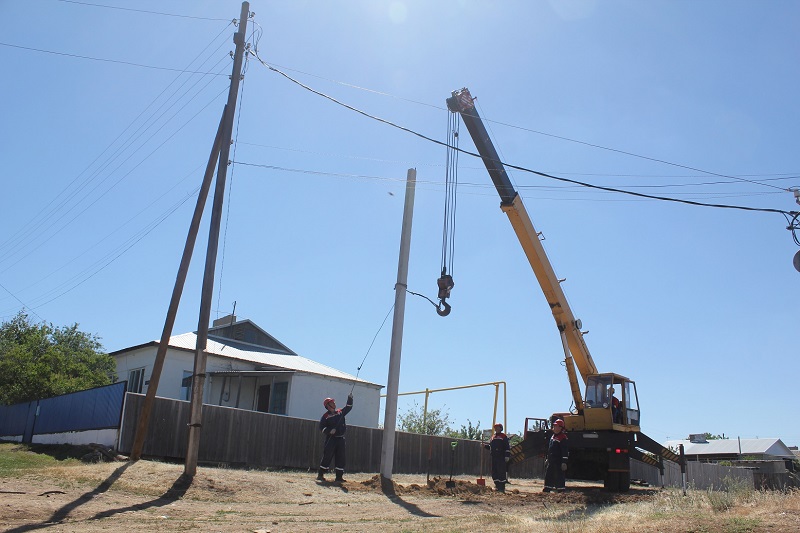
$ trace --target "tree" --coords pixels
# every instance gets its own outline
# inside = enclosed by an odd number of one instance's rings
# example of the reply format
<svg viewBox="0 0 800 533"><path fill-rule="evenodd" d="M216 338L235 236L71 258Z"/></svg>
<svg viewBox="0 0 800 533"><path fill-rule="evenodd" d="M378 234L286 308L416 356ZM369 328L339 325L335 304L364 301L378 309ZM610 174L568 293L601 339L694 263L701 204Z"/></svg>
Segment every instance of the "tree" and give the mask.
<svg viewBox="0 0 800 533"><path fill-rule="evenodd" d="M57 328L51 324L33 324L26 313L22 311L9 321L0 324L0 404L10 405L114 383L116 366L113 358L104 352L98 336L80 331L77 324Z"/></svg>
<svg viewBox="0 0 800 533"><path fill-rule="evenodd" d="M448 437L470 440L482 440L482 431L480 428L480 420L474 427L468 418L467 425L461 425L460 430L452 430L448 432Z"/></svg>
<svg viewBox="0 0 800 533"><path fill-rule="evenodd" d="M398 429L405 432L443 436L448 436L451 431L450 424L449 413L438 409L428 410L426 414L423 407L414 402L413 406L409 410L402 414L398 415L399 424Z"/></svg>

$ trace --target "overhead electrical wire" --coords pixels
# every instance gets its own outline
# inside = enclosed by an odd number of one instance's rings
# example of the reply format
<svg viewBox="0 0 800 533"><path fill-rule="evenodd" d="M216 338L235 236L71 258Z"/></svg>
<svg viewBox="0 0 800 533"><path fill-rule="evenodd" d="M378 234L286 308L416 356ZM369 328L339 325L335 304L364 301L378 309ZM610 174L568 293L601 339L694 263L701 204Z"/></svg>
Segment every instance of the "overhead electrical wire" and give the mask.
<svg viewBox="0 0 800 533"><path fill-rule="evenodd" d="M722 174L709 171L631 152L575 139L548 133L483 117L483 121L487 123L493 123L528 132L590 147L613 152L650 161L695 171L707 175L711 175L771 187L771 185L755 180L748 180L739 176ZM384 92L333 79L278 65L273 65L276 72L285 75L277 67L287 70L359 90L441 110L443 107L401 97ZM259 58L262 63L269 68L271 67ZM292 81L299 82L289 77ZM323 93L318 93L324 97Z"/></svg>
<svg viewBox="0 0 800 533"><path fill-rule="evenodd" d="M70 260L54 269L50 273L40 277L35 281L17 290L23 292L42 283L46 280L76 261L86 257L103 242L119 232L126 226L130 224L181 184L198 172L204 165L200 164L184 176L179 182L175 184L135 214L119 225L108 233L102 238L95 242L87 248L82 250L78 253Z"/></svg>
<svg viewBox="0 0 800 533"><path fill-rule="evenodd" d="M422 163L363 156L348 155L338 152L334 153L254 143L238 140L237 144L248 146L329 157L339 157L358 160L397 164L409 166L420 166L442 168L446 165L439 163ZM561 171L553 171L554 174L576 176L617 177L654 178L697 178L703 176L695 174L646 174L596 173ZM635 188L653 188L688 187L714 185L739 185L739 183L729 180L722 181L668 184L632 185L627 185L624 187ZM800 179L800 173L768 173L766 174L742 174L738 176L753 177L762 177L761 181L779 181L793 179ZM458 168L485 171L485 166L472 166L460 165ZM781 192L785 192L785 188L777 188ZM768 176L783 176L781 177L766 177Z"/></svg>
<svg viewBox="0 0 800 533"><path fill-rule="evenodd" d="M145 140L136 148L113 170L90 190L82 199L86 199L104 182L108 179L148 143L169 123L215 79L211 77L204 86L195 95L188 99L180 109L169 117L164 118L166 112L176 105L177 101L164 109L165 106L187 82L182 83L165 102L151 113L149 118L144 121L98 168L73 191L66 194L70 187L97 162L103 154L99 156L58 195L67 195L42 218L31 227L26 226L16 236L0 245L0 249L6 248L4 259L0 260L0 264L18 252L8 252L7 247L16 243L24 242L23 247L32 245L34 240L30 238L31 233L37 230L50 219L60 210L66 206L66 211L57 219L46 227L44 231L52 227L68 213L78 208L80 201L76 202L72 201L74 197L84 189L115 161L120 157L127 148L143 137L159 120L163 120L163 124L155 132L151 132ZM198 115L199 111L185 122L170 138ZM142 112L123 132L131 128L142 114ZM201 81L197 80L184 94L184 96ZM153 151L135 166L142 164L155 151ZM102 194L109 191L122 180L118 180ZM41 211L40 215L54 202L55 198ZM102 152L107 152L121 135ZM201 110L206 108L212 102L208 102ZM155 100L148 105L146 109L153 105ZM157 117L151 122L152 117ZM130 174L130 170L124 177ZM220 92L214 98L219 96Z"/></svg>
<svg viewBox="0 0 800 533"><path fill-rule="evenodd" d="M41 322L45 322L43 318L34 311L32 307L28 305L20 299L17 295L13 293L3 285L0 283L0 287L23 306L23 309L27 309L36 316L38 317Z"/></svg>
<svg viewBox="0 0 800 533"><path fill-rule="evenodd" d="M193 71L175 68L155 66L120 60L108 59L54 51L0 42L0 46L4 46L43 53L88 60L99 61L151 69L184 73L220 76L225 75L212 72Z"/></svg>
<svg viewBox="0 0 800 533"><path fill-rule="evenodd" d="M776 209L720 204L713 204L647 194L616 188L603 186L565 178L500 161L496 161L507 167L551 179L594 189L652 199L689 205L756 212L778 213L790 217L794 212ZM262 65L301 87L341 106L369 118L401 130L433 143L447 147L447 143L437 140L411 129L374 115L342 102L328 95L314 89L293 78L287 74L266 63L252 51L251 51ZM459 148L451 147L459 152L482 159L479 154ZM691 170L700 171L699 169L683 166Z"/></svg>
<svg viewBox="0 0 800 533"><path fill-rule="evenodd" d="M200 20L217 21L227 21L231 19L202 17L179 14L168 13L123 7L98 4L73 0L57 0L62 2L87 6L103 8L137 12L157 15L183 18Z"/></svg>
<svg viewBox="0 0 800 533"><path fill-rule="evenodd" d="M717 173L652 157L646 156L623 150L608 147L557 135L539 131L489 119L484 119L484 121L491 122L509 127L518 129L532 133L599 149L613 152L645 160L703 173L704 174L736 180L765 186L779 188L772 185L746 179L736 176Z"/></svg>
<svg viewBox="0 0 800 533"><path fill-rule="evenodd" d="M112 184L96 198L92 201L73 217L64 224L60 225L58 229L46 239L30 250L23 256L0 272L5 272L14 266L37 250L67 228L70 224L106 195L123 180L127 177L150 157L159 150L170 140L211 104L215 102L220 95L225 91L223 90L198 111L186 122L165 139L141 160ZM6 261L7 258L0 259L0 264ZM99 185L98 185L89 192L94 192ZM56 221L61 220L65 214ZM119 166L115 171L119 169Z"/></svg>
<svg viewBox="0 0 800 533"><path fill-rule="evenodd" d="M405 183L406 177L393 177L311 170L285 167L274 165L233 160L233 165L240 165L293 173L335 177L347 179L379 181L384 182ZM570 185L521 185L518 192L529 191L589 192L597 191L586 191L585 187ZM716 192L673 193L696 196L729 197L736 197L760 195L775 195L782 194L782 191L765 191L761 192L724 193ZM477 189L484 189L494 191L494 186L489 183L476 183L459 180L459 186ZM418 189L421 185L431 186L426 190L442 190L442 181L416 180ZM479 192L466 192L462 190L459 194L465 194L483 196L496 196L495 192L488 192L484 194ZM537 196L536 199L559 200L574 200L562 198L545 198ZM611 200L585 199L579 198L575 201L609 201Z"/></svg>
<svg viewBox="0 0 800 533"><path fill-rule="evenodd" d="M32 310L37 309L67 294L93 277L98 274L113 263L165 221L190 199L198 194L200 187L198 186L136 233L130 237L120 245L84 269L58 285L38 296L28 303L34 304L26 307Z"/></svg>
<svg viewBox="0 0 800 533"><path fill-rule="evenodd" d="M165 111L172 108L174 103L164 110L164 106L186 85L187 81L182 82L159 107L153 110L137 129L110 154L100 168L96 169L77 189L68 194L69 189L101 159L139 120L167 91L174 84L182 77L180 73L156 96L102 152L60 192L19 230L0 245L6 257L9 253L8 247L20 242L30 243L31 239L31 233L35 231L58 211L66 206L71 204L70 210L75 207L74 197L103 171L131 145L140 138L155 124L155 120L162 119ZM197 61L222 34L226 29L222 29L196 57L189 62L189 66ZM50 208L60 197L64 197L54 207ZM184 91L184 97L197 82L188 90ZM206 59L201 64L207 63L210 59ZM141 131L147 125L146 129Z"/></svg>

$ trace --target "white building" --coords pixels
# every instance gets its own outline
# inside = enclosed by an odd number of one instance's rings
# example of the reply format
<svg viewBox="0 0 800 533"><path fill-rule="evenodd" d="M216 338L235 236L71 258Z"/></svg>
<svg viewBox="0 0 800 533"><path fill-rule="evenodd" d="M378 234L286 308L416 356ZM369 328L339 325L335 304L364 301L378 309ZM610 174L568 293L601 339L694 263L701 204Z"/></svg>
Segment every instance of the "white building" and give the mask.
<svg viewBox="0 0 800 533"><path fill-rule="evenodd" d="M353 390L355 406L347 418L349 424L366 427L378 427L381 385L372 383L298 355L250 320L237 320L234 315L215 320L208 333L206 373L207 377L204 389L204 403L316 420L324 413L323 401L327 396L336 399L338 408L344 407L347 395ZM192 332L171 337L157 391L157 396L188 401L190 397L197 334ZM160 341L151 342L119 350L110 354L116 361L118 380L128 380L128 392L146 393Z"/></svg>

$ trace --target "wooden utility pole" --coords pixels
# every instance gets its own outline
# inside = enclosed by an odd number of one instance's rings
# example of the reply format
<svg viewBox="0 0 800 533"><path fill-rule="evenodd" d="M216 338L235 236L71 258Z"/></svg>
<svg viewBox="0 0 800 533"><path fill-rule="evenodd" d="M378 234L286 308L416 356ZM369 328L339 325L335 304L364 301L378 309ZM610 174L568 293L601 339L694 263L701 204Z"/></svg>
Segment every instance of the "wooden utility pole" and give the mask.
<svg viewBox="0 0 800 533"><path fill-rule="evenodd" d="M237 97L240 83L246 36L246 30L249 13L249 3L243 1L238 30L233 39L235 44L234 60L225 118L223 125L222 143L219 159L216 185L210 223L208 244L202 289L192 381L190 419L184 474L192 477L196 474L202 419L202 407L205 378L207 338L212 300L214 280L225 186Z"/></svg>
<svg viewBox="0 0 800 533"><path fill-rule="evenodd" d="M145 439L147 434L149 421L152 409L175 320L196 240L203 212L220 151L223 125L226 114L227 107L223 112L206 169L193 216L175 283L155 361L148 385L145 400L138 419L130 459L136 461L140 459Z"/></svg>

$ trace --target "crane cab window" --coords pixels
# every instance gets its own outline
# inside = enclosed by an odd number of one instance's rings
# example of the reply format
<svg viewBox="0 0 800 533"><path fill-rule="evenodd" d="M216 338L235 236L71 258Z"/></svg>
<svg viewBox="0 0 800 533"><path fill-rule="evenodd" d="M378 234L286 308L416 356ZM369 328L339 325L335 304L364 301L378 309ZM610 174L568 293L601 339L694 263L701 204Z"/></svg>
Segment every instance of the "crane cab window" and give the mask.
<svg viewBox="0 0 800 533"><path fill-rule="evenodd" d="M586 392L584 405L586 409L611 409L612 421L617 424L639 425L639 411L637 394L634 382L617 375L595 375L587 378Z"/></svg>
<svg viewBox="0 0 800 533"><path fill-rule="evenodd" d="M635 383L627 380L623 385L624 410L623 411L626 421L625 423L632 425L639 425L640 412L638 405L638 398L636 392Z"/></svg>
<svg viewBox="0 0 800 533"><path fill-rule="evenodd" d="M609 408L612 403L611 391L613 388L613 378L609 376L597 376L588 378L586 387L585 404L585 408ZM615 391L612 395L616 395Z"/></svg>

